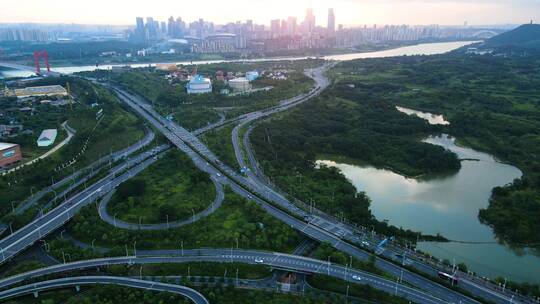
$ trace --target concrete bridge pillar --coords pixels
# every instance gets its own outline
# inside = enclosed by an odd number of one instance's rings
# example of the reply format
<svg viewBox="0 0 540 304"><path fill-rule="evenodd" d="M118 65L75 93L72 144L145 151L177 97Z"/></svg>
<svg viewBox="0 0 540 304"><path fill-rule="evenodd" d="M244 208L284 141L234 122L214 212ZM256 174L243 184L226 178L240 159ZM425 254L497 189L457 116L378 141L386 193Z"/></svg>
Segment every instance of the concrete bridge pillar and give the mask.
<svg viewBox="0 0 540 304"><path fill-rule="evenodd" d="M38 295L38 291L35 291L33 292L34 298L38 298L39 294Z"/></svg>
<svg viewBox="0 0 540 304"><path fill-rule="evenodd" d="M76 285L75 288L77 293L78 292L80 291L80 285Z"/></svg>

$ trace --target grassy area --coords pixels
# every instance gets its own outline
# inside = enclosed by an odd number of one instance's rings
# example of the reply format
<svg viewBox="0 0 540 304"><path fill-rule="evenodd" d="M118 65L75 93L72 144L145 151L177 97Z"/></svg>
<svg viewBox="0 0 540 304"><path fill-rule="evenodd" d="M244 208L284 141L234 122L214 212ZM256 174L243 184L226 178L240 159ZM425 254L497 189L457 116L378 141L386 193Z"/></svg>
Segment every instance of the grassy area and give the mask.
<svg viewBox="0 0 540 304"><path fill-rule="evenodd" d="M235 125L230 124L220 129L210 131L202 135L201 138L202 140L213 153L224 163L228 165L233 168L238 168L238 163L237 163L231 137L232 131L234 129Z"/></svg>
<svg viewBox="0 0 540 304"><path fill-rule="evenodd" d="M128 222L139 223L140 218L144 224L159 223L164 223L168 220L173 221L187 219L194 213L199 213L208 207L214 200L216 195L215 188L208 175L197 169L189 158L178 150L172 150L164 157L132 179L121 185L113 196L108 206L110 214L118 214L117 218Z"/></svg>
<svg viewBox="0 0 540 304"><path fill-rule="evenodd" d="M89 164L105 154L110 153L134 143L144 136L144 129L140 120L121 106L115 97L106 90L83 80L66 77L47 78L34 85L47 85L56 84L65 85L69 82L77 103L73 106L73 110L67 107L60 113L50 116L51 121L58 123L68 119L70 126L78 131L69 144L52 155L46 161L41 161L5 176L0 177L0 192L5 195L0 196L0 215L5 215L11 210L11 202L17 204L27 198L32 192L36 192L50 184L52 179L56 181ZM96 128L96 113L99 109L103 109L104 117ZM99 108L90 108L91 103L99 103ZM88 145L86 151L81 150L88 138ZM69 166L62 167L74 159L75 163ZM47 120L35 124L41 127ZM20 139L34 144L26 138ZM17 140L16 136L13 140Z"/></svg>
<svg viewBox="0 0 540 304"><path fill-rule="evenodd" d="M94 206L88 206L79 213L68 226L68 231L76 238L88 243L94 240L96 245L115 248L121 252L127 244L129 249L133 243L137 241L137 248L144 249L178 249L182 240L185 248L199 248L203 247L228 248L235 245L237 240L240 248L272 250L290 253L301 240L300 234L288 226L269 215L254 203L245 200L227 190L226 197L222 207L211 215L191 225L160 231L129 231L118 229L101 221Z"/></svg>
<svg viewBox="0 0 540 304"><path fill-rule="evenodd" d="M40 156L45 153L66 138L67 134L61 127L61 123L67 120L70 113L68 107L56 107L29 101L21 101L14 98L0 98L0 102L5 110L4 115L0 116L0 124L8 125L12 122L23 125L25 131L28 132L14 137L4 138L1 141L19 144L23 155L23 163ZM42 131L46 129L58 129L58 134L55 142L52 146L46 147L37 147L37 140ZM34 114L23 112L18 109L23 107L29 107L34 109Z"/></svg>

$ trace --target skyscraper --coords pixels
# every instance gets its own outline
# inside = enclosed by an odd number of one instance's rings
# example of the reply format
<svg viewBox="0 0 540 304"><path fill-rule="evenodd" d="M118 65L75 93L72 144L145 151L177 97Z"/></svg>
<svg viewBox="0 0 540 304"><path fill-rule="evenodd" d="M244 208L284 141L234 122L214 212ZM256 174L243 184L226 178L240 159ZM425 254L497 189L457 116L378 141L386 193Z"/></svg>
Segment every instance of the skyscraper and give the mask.
<svg viewBox="0 0 540 304"><path fill-rule="evenodd" d="M329 8L328 11L328 18L327 31L329 36L334 36L335 34L335 16L333 8Z"/></svg>
<svg viewBox="0 0 540 304"><path fill-rule="evenodd" d="M281 25L281 23L279 19L274 19L276 20L271 20L270 31L271 29L271 34L274 38L275 37L279 36Z"/></svg>
<svg viewBox="0 0 540 304"><path fill-rule="evenodd" d="M161 27L160 27L162 34L167 34L167 26L166 22L161 21L163 22L161 22Z"/></svg>
<svg viewBox="0 0 540 304"><path fill-rule="evenodd" d="M168 20L168 33L169 37L176 38L177 36L177 25L175 20L173 16L171 16Z"/></svg>
<svg viewBox="0 0 540 304"><path fill-rule="evenodd" d="M146 20L146 30L147 36L149 40L155 40L157 37L157 33L158 29L156 28L154 19L151 17L147 17Z"/></svg>
<svg viewBox="0 0 540 304"><path fill-rule="evenodd" d="M288 27L287 30L288 30L287 35L290 36L295 36L297 33L297 18L295 17L288 17L287 22Z"/></svg>
<svg viewBox="0 0 540 304"><path fill-rule="evenodd" d="M308 33L313 33L314 29L315 29L316 21L315 16L313 12L313 9L309 8L308 10L307 8L305 20L304 22L305 30Z"/></svg>
<svg viewBox="0 0 540 304"><path fill-rule="evenodd" d="M134 42L139 43L146 43L146 31L144 21L145 20L141 17L137 17L136 20L136 26L133 37Z"/></svg>

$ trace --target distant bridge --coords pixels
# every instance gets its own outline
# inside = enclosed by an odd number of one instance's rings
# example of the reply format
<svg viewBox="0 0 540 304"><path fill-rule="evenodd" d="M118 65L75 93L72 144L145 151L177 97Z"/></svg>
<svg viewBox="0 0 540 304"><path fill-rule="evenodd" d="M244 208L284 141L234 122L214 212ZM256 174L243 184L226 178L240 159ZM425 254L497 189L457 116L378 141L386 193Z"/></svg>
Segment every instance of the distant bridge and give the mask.
<svg viewBox="0 0 540 304"><path fill-rule="evenodd" d="M36 73L36 71L35 67L18 64L14 63L4 62L0 61L0 67L3 67L16 70L27 71L34 73ZM62 74L58 72L51 71L51 72L42 73L42 75L49 76L58 76Z"/></svg>
<svg viewBox="0 0 540 304"><path fill-rule="evenodd" d="M499 33L492 30L482 30L475 32L473 35L473 37L477 38L488 39L493 37L499 34Z"/></svg>

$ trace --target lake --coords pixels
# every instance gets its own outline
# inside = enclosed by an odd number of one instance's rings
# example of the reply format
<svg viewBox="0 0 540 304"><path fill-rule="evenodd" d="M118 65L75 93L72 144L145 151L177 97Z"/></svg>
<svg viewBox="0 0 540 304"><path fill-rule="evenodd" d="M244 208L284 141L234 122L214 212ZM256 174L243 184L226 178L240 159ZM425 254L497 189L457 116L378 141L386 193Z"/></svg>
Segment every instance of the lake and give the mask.
<svg viewBox="0 0 540 304"><path fill-rule="evenodd" d="M427 43L381 51L371 52L354 53L341 55L324 56L323 58L329 60L341 60L339 61L367 58L380 58L393 56L428 55L443 54L469 44L476 43L473 41L460 41L456 42L432 43ZM309 58L304 56L302 57L281 57L263 58L244 60L220 60L198 61L188 61L174 62L172 63L186 65L195 63L198 64L207 64L229 62L257 62L268 61L291 60L301 60ZM85 71L93 71L97 69L95 65L85 65L87 66L53 67L52 71L68 74ZM35 76L35 74L29 71L5 70L0 70L0 78L19 77L26 77ZM155 64L147 63L142 64L129 64L133 68L155 66ZM98 69L110 69L114 66L124 66L122 65L100 65Z"/></svg>
<svg viewBox="0 0 540 304"><path fill-rule="evenodd" d="M351 181L358 191L365 191L372 201L371 210L378 220L388 220L389 224L433 235L439 233L451 240L469 242L480 242L484 244L442 243L421 242L417 247L421 250L427 252L438 258L453 260L466 263L471 270L492 278L499 276L506 277L515 281L540 283L540 257L532 254L526 249L521 252L515 252L506 246L498 243L490 227L482 224L478 218L478 211L488 206L492 188L499 186L503 186L522 176L522 172L516 167L499 162L491 155L456 145L455 140L446 135L435 137L427 137L424 142L441 146L457 154L462 161L462 167L458 173L444 176L435 176L425 180L408 178L388 170L375 168L371 166L361 166L335 162L328 160L321 160L317 163L337 168Z"/></svg>
<svg viewBox="0 0 540 304"><path fill-rule="evenodd" d="M443 115L438 115L426 112L423 112L403 107L397 106L396 105L396 109L401 112L408 115L413 115L426 120L430 123L428 124L437 125L449 125L450 123L446 120L445 119Z"/></svg>

